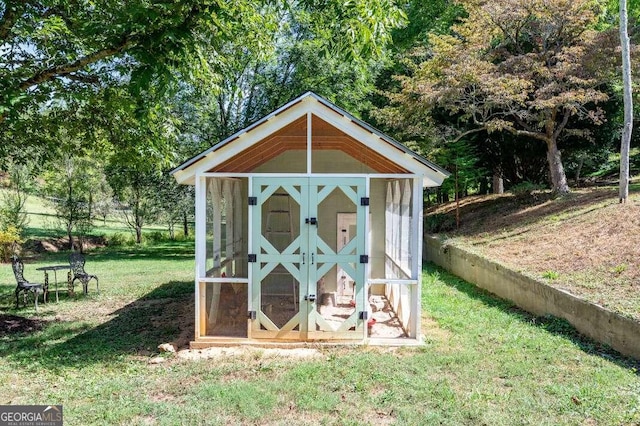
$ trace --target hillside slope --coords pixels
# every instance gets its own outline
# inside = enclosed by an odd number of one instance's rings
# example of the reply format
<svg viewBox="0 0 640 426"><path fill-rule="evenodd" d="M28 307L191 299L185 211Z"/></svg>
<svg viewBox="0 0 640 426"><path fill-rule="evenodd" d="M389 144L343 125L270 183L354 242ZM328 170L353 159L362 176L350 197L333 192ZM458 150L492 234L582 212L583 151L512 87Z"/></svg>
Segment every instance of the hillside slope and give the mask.
<svg viewBox="0 0 640 426"><path fill-rule="evenodd" d="M466 247L486 257L536 278L546 280L549 284L640 321L640 188L635 184L627 204L618 204L617 187L580 189L562 198L554 198L548 193L539 193L524 197L516 197L510 194L467 197L460 202L460 228L455 231L455 203L449 203L427 212L426 231L433 224L449 224L451 231L440 232L441 236L449 238L451 243Z"/></svg>

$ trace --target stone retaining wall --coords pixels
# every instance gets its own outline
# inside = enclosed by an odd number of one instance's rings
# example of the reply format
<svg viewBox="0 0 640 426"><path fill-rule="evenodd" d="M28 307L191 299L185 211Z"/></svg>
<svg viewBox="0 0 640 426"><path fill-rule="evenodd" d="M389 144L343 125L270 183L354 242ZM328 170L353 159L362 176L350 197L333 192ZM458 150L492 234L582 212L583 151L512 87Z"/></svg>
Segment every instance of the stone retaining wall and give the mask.
<svg viewBox="0 0 640 426"><path fill-rule="evenodd" d="M569 322L581 333L597 341L608 345L625 355L640 359L640 323L583 300L560 289L555 288L460 248L442 242L435 237L425 236L424 243L424 260L433 262L459 277L502 298L510 300L524 310L540 316L548 314L565 319Z"/></svg>

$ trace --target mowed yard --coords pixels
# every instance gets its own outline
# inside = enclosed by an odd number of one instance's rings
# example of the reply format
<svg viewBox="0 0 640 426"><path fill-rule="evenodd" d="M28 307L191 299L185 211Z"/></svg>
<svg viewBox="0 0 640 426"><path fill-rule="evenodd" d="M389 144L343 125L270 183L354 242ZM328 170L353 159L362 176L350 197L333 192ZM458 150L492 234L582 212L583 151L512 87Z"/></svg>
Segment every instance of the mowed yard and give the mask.
<svg viewBox="0 0 640 426"><path fill-rule="evenodd" d="M167 354L162 364L148 362L158 355L157 345L168 341L186 346L193 330L193 241L159 243L154 246L102 248L88 254L87 270L100 276L100 295L91 282L89 295L71 299L61 294L61 302L44 305L36 316L32 306L14 311L11 299L14 283L9 264L0 267L0 314L5 322L0 329L0 404L64 404L65 425L112 424L478 424L640 424L640 380L635 363L576 335L572 328L560 320L533 317L433 267L426 266L423 284L423 320L424 346L416 348L352 347L310 347L306 352L251 349L227 349L185 357ZM26 278L39 279L38 266L66 261L66 253L42 254L26 263ZM23 317L30 321L11 321L9 315Z"/></svg>

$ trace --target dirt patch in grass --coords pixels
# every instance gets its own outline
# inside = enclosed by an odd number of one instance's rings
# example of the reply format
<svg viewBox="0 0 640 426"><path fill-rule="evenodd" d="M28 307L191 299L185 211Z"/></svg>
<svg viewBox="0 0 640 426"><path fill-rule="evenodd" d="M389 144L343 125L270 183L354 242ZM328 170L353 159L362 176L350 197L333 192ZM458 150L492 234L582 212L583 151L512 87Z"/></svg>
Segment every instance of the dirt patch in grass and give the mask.
<svg viewBox="0 0 640 426"><path fill-rule="evenodd" d="M235 346L233 347L214 347L203 349L187 349L181 350L176 354L180 359L189 360L216 359L235 359L239 358L255 360L262 360L278 358L279 359L300 359L304 360L315 359L324 359L325 355L319 350L315 348L294 348L290 349L280 348L264 348L245 346Z"/></svg>
<svg viewBox="0 0 640 426"><path fill-rule="evenodd" d="M454 242L472 249L489 258L540 279L546 280L549 284L640 321L640 194L633 192L627 204L618 204L616 188L591 188L577 190L565 197L554 198L548 193L538 194L528 199L518 198L511 195L476 197L469 197L461 201L461 228L451 234ZM455 205L449 204L430 212L455 216Z"/></svg>
<svg viewBox="0 0 640 426"><path fill-rule="evenodd" d="M32 333L42 329L46 325L47 321L39 319L33 319L7 314L0 314L0 338L11 335L21 333Z"/></svg>

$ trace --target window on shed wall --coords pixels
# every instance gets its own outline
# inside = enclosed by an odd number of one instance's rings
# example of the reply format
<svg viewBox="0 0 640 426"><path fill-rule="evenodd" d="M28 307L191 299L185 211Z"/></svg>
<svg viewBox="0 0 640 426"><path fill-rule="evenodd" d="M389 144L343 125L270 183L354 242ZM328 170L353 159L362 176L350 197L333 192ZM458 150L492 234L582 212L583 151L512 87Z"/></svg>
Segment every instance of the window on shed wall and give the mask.
<svg viewBox="0 0 640 426"><path fill-rule="evenodd" d="M413 212L413 186L412 179L371 179L370 192L371 234L370 250L372 261L369 278L380 279L412 279L411 267L413 258L412 248L418 235L413 232L414 221Z"/></svg>
<svg viewBox="0 0 640 426"><path fill-rule="evenodd" d="M207 178L206 205L206 277L237 277L246 278L248 274L247 252L248 248L247 208L247 179L215 178Z"/></svg>
<svg viewBox="0 0 640 426"><path fill-rule="evenodd" d="M411 250L413 238L418 238L412 231L413 222L412 211L412 187L410 179L400 179L387 182L385 201L385 277L391 279L411 279L411 269L412 255Z"/></svg>

